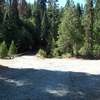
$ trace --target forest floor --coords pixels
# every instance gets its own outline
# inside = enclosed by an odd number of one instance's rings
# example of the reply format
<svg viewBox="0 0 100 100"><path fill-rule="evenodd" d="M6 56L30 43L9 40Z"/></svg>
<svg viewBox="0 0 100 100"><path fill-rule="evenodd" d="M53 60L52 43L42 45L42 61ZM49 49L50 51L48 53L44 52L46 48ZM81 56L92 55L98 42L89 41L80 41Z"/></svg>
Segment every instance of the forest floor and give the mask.
<svg viewBox="0 0 100 100"><path fill-rule="evenodd" d="M17 57L13 59L0 59L0 65L10 67L8 68L23 69L28 69L30 68L39 70L40 69L54 71L60 71L65 72L69 71L76 72L83 72L93 74L100 74L100 60L86 60L82 59L70 58L66 58L62 59L58 58L40 58L36 56L33 55L33 56L24 55L24 56Z"/></svg>

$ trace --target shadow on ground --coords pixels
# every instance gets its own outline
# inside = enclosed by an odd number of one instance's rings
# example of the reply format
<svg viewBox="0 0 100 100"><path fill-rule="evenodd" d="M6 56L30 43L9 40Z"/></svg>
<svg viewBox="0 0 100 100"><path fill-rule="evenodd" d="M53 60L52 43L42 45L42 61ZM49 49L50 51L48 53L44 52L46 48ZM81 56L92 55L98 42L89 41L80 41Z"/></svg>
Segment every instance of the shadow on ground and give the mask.
<svg viewBox="0 0 100 100"><path fill-rule="evenodd" d="M100 75L92 75L85 73L65 72L63 72L57 71L58 72L52 71L43 70L25 69L12 69L1 67L0 70L0 100L100 100Z"/></svg>

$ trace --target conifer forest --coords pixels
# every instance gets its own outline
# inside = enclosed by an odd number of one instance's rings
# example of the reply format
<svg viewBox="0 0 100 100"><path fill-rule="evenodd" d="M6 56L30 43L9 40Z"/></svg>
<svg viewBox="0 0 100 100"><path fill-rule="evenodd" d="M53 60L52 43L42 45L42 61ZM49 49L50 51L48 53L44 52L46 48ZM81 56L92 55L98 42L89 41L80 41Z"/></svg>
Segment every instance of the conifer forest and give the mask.
<svg viewBox="0 0 100 100"><path fill-rule="evenodd" d="M58 1L59 0L35 0L33 4L29 3L28 4L26 0L0 0L0 57L3 58L7 56L10 56L14 54L18 54L26 52L33 52L37 53L37 52L42 54L46 57L57 57L61 56L61 57L65 56L72 57L77 57L96 58L100 58L100 0L86 0L85 6L79 3L77 4L72 0L66 0L66 3L64 7L60 7Z"/></svg>

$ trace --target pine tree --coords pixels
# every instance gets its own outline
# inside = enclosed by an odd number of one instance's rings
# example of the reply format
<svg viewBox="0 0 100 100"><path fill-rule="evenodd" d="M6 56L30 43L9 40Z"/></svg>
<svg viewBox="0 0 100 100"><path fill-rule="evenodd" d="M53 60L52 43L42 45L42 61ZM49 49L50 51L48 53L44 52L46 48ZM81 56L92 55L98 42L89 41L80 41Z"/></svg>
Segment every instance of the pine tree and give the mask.
<svg viewBox="0 0 100 100"><path fill-rule="evenodd" d="M0 43L1 41L2 36L3 24L2 26L3 22L4 12L4 0L0 0Z"/></svg>
<svg viewBox="0 0 100 100"><path fill-rule="evenodd" d="M85 24L84 28L85 26L85 35L86 33L85 38L85 44L84 45L86 55L85 53L86 56L87 54L88 58L90 55L90 58L93 54L92 55L93 45L93 26L94 20L93 22L94 17L94 13L93 9L94 11L93 6L93 0L87 0L86 6L87 8L86 9L86 13Z"/></svg>
<svg viewBox="0 0 100 100"><path fill-rule="evenodd" d="M10 7L11 7L12 3L13 0L5 0Z"/></svg>
<svg viewBox="0 0 100 100"><path fill-rule="evenodd" d="M42 43L41 39L41 35L42 37L44 33L43 33L41 29L43 29L41 25L42 25L43 21L44 18L43 18L46 12L46 0L37 0L37 2L35 2L35 7L33 15L34 15L35 21L35 28L36 40L39 48L40 46L41 48L41 41Z"/></svg>
<svg viewBox="0 0 100 100"><path fill-rule="evenodd" d="M82 9L79 3L78 3L76 7L77 9L77 14L81 19L82 15Z"/></svg>
<svg viewBox="0 0 100 100"><path fill-rule="evenodd" d="M8 52L7 46L5 42L6 41L3 41L0 46L0 58L5 58L7 56L7 52Z"/></svg>
<svg viewBox="0 0 100 100"><path fill-rule="evenodd" d="M37 1L40 6L40 10L41 18L43 17L46 10L46 4L47 0L37 0Z"/></svg>
<svg viewBox="0 0 100 100"><path fill-rule="evenodd" d="M0 24L1 24L3 20L3 16L4 4L4 0L0 0Z"/></svg>
<svg viewBox="0 0 100 100"><path fill-rule="evenodd" d="M9 6L7 12L5 13L4 22L3 20L4 30L3 29L4 37L3 35L4 40L8 43L8 46L12 40L17 41L17 36L19 36L18 32L19 34L18 30L19 32L20 27L19 27L21 22L19 18L17 6L18 6L18 1L17 0L13 0L11 4L11 6Z"/></svg>
<svg viewBox="0 0 100 100"><path fill-rule="evenodd" d="M11 0L10 3L11 1L10 5L11 3L10 7L8 4L8 7L7 7L4 19L4 21L9 20L12 22L12 20L14 24L15 22L17 24L19 20L18 9L18 0Z"/></svg>
<svg viewBox="0 0 100 100"><path fill-rule="evenodd" d="M57 38L58 33L57 35L58 32L58 26L60 22L60 18L58 17L60 17L58 5L57 3L59 2L56 0L48 0L48 13L49 27L49 32L52 37L54 37L55 41Z"/></svg>
<svg viewBox="0 0 100 100"><path fill-rule="evenodd" d="M48 36L48 20L47 13L44 13L44 15L42 19L41 26L41 37L40 35L41 41L41 46L46 47L47 46Z"/></svg>
<svg viewBox="0 0 100 100"><path fill-rule="evenodd" d="M48 0L47 15L48 13L48 46L47 44L48 53L52 54L52 52L55 47L54 47L56 43L53 42L56 41L57 41L58 31L58 29L60 21L60 15L61 17L60 11L58 5L58 0Z"/></svg>
<svg viewBox="0 0 100 100"><path fill-rule="evenodd" d="M15 55L16 53L16 47L14 43L14 41L12 41L10 47L9 46L8 56L11 57Z"/></svg>
<svg viewBox="0 0 100 100"><path fill-rule="evenodd" d="M74 1L72 0L66 0L65 8L69 8L74 6Z"/></svg>
<svg viewBox="0 0 100 100"><path fill-rule="evenodd" d="M71 4L71 0L70 2L70 6L68 3L68 6L65 6L65 10L63 16L61 20L61 23L59 27L59 35L58 40L57 42L60 53L71 53L73 55L77 55L79 49L79 45L81 41L81 36L82 38L81 34L80 23L79 21L80 19L75 6L73 2Z"/></svg>
<svg viewBox="0 0 100 100"><path fill-rule="evenodd" d="M27 3L26 0L19 0L18 7L19 16L23 19L24 18L25 18L29 17L31 12L30 13L30 8L29 8Z"/></svg>
<svg viewBox="0 0 100 100"><path fill-rule="evenodd" d="M18 1L17 0L13 0L12 3L11 7L10 8L10 14L12 18L16 20L19 19L18 12L18 7L17 9L18 5Z"/></svg>
<svg viewBox="0 0 100 100"><path fill-rule="evenodd" d="M100 0L96 0L95 13L95 17L94 21L95 19L94 28L95 36L94 34L95 39L95 43L98 44L100 44Z"/></svg>
<svg viewBox="0 0 100 100"><path fill-rule="evenodd" d="M36 35L35 36L36 44L37 42L38 46L37 49L40 45L41 41L40 42L41 38L40 40L41 32L41 21L40 8L40 4L39 6L38 2L34 2L34 9L33 16L34 14L34 19L35 27L34 25L35 29L34 30Z"/></svg>

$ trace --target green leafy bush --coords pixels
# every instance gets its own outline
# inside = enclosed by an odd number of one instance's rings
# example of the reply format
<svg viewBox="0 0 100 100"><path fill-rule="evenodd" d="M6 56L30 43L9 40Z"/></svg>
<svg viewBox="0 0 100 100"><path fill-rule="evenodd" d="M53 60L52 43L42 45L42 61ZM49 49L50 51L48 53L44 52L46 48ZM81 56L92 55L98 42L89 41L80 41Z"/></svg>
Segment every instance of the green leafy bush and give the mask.
<svg viewBox="0 0 100 100"><path fill-rule="evenodd" d="M45 52L43 49L39 49L38 53L37 54L38 57L46 58L47 56L46 50Z"/></svg>
<svg viewBox="0 0 100 100"><path fill-rule="evenodd" d="M5 42L6 41L3 41L0 46L0 58L5 58L7 56L7 52L8 52L7 46Z"/></svg>
<svg viewBox="0 0 100 100"><path fill-rule="evenodd" d="M16 44L15 46L14 41L12 41L10 47L9 46L8 56L11 57L16 54Z"/></svg>

